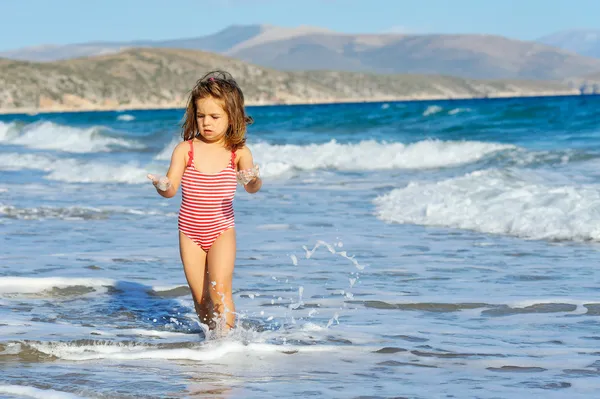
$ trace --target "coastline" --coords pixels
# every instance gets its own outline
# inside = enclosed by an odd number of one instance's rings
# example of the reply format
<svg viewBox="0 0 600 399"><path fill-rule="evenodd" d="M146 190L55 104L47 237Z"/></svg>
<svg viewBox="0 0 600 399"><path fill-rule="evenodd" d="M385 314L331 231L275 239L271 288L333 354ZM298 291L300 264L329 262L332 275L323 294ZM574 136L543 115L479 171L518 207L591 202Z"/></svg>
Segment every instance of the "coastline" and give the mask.
<svg viewBox="0 0 600 399"><path fill-rule="evenodd" d="M519 93L511 92L501 92L490 94L486 96L447 96L425 95L399 96L382 96L366 98L347 98L315 99L280 101L247 100L245 105L249 107L289 105L316 105L389 102L423 102L428 101L475 100L546 97L588 96L581 94L578 90L555 91L523 92ZM0 115L14 115L23 114L30 115L60 113L89 112L117 112L174 109L185 109L185 103L176 102L161 104L132 104L120 107L99 105L90 107L56 106L32 108L0 108Z"/></svg>

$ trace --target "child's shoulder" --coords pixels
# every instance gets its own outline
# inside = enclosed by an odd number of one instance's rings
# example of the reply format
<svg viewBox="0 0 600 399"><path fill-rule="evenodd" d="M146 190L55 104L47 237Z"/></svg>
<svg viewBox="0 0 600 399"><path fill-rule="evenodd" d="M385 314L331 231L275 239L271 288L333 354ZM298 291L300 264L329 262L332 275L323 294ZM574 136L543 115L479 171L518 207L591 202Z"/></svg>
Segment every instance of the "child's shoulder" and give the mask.
<svg viewBox="0 0 600 399"><path fill-rule="evenodd" d="M237 155L241 156L243 155L247 155L247 154L251 155L251 152L249 148L244 144L236 150Z"/></svg>
<svg viewBox="0 0 600 399"><path fill-rule="evenodd" d="M187 155L190 150L190 146L188 141L183 141L181 142L180 142L175 146L173 150L171 159L184 159L187 163Z"/></svg>
<svg viewBox="0 0 600 399"><path fill-rule="evenodd" d="M189 141L180 141L175 147L173 151L174 152L179 152L186 151L190 149L190 145Z"/></svg>

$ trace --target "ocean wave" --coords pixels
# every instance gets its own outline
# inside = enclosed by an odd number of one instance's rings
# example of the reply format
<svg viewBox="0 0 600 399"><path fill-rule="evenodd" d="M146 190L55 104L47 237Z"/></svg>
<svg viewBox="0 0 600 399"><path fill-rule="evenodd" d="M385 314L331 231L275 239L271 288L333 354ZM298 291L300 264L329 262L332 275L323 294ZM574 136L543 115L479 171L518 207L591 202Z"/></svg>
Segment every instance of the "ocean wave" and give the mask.
<svg viewBox="0 0 600 399"><path fill-rule="evenodd" d="M182 141L181 138L174 138L154 157L155 158L153 159L166 161L170 160L172 155L173 151L178 144Z"/></svg>
<svg viewBox="0 0 600 399"><path fill-rule="evenodd" d="M448 111L448 115L455 115L464 112L469 112L472 110L469 108L455 108Z"/></svg>
<svg viewBox="0 0 600 399"><path fill-rule="evenodd" d="M444 109L443 108L437 105L430 105L432 106L428 106L422 115L425 116L426 116L432 115L440 112Z"/></svg>
<svg viewBox="0 0 600 399"><path fill-rule="evenodd" d="M5 295L10 295L35 294L52 296L52 292L57 289L62 290L71 289L76 296L79 292L78 289L82 287L95 291L106 292L107 287L115 286L116 282L115 280L100 278L52 277L24 277L2 276L0 279L0 294ZM85 290L86 294L91 290Z"/></svg>
<svg viewBox="0 0 600 399"><path fill-rule="evenodd" d="M42 359L55 358L74 361L107 359L114 360L137 360L142 359L175 360L208 361L222 359L228 355L237 353L276 354L288 355L300 352L306 353L342 351L342 347L338 345L317 345L311 346L281 345L258 342L247 343L238 341L233 336L232 340L204 344L195 342L183 342L171 344L154 344L123 341L119 342L103 340L84 340L68 342L11 342L6 345L5 352L9 351L11 356L17 356L21 353L27 353L30 357Z"/></svg>
<svg viewBox="0 0 600 399"><path fill-rule="evenodd" d="M374 200L377 216L381 219L390 222L465 229L488 233L509 235L532 239L586 241L600 241L600 185L555 185L541 175L537 175L532 172L490 169L471 173L464 176L433 183L416 182L395 190Z"/></svg>
<svg viewBox="0 0 600 399"><path fill-rule="evenodd" d="M12 296L23 294L51 295L55 289L71 291L75 292L80 287L100 292L106 292L106 287L111 287L126 290L129 292L138 291L142 291L153 296L165 298L169 298L189 295L189 289L187 285L181 285L167 286L159 285L153 286L130 281L108 279L104 278L66 277L29 277L7 276L0 276L0 294L9 294ZM121 262L143 262L149 259L116 259Z"/></svg>
<svg viewBox="0 0 600 399"><path fill-rule="evenodd" d="M101 126L86 128L80 128L62 125L51 122L38 122L32 124L26 125L19 130L14 123L0 125L0 142L16 145L20 145L28 148L76 153L110 152L116 148L127 149L142 149L146 147L143 144L135 141L108 136L102 133L108 129Z"/></svg>
<svg viewBox="0 0 600 399"><path fill-rule="evenodd" d="M46 177L47 179L71 183L118 183L139 184L148 183L147 177L148 171L135 162L119 165L94 162L82 162L70 160L62 160L56 164L51 172Z"/></svg>
<svg viewBox="0 0 600 399"><path fill-rule="evenodd" d="M84 397L69 393L50 389L41 389L30 386L22 385L0 385L0 394L15 395L22 397L32 398L39 399L83 399Z"/></svg>
<svg viewBox="0 0 600 399"><path fill-rule="evenodd" d="M44 206L33 208L20 208L13 206L0 204L0 215L11 219L32 220L54 219L73 220L92 220L105 219L109 216L107 212L99 209L73 206L72 207L56 208Z"/></svg>
<svg viewBox="0 0 600 399"><path fill-rule="evenodd" d="M444 108L440 106L436 105L431 105L426 108L422 115L423 116L428 116L438 114L445 110L444 109ZM471 108L463 108L459 107L457 108L453 108L444 113L446 115L454 115L465 112L471 112Z"/></svg>
<svg viewBox="0 0 600 399"><path fill-rule="evenodd" d="M511 145L473 141L451 141L425 140L411 144L391 143L382 143L374 141L367 141L351 144L341 144L334 141L322 144L300 145L277 145L265 143L256 143L251 147L255 161L260 165L262 174L265 178L286 179L307 171L331 170L344 171L372 171L402 169L414 170L441 169L482 162L488 167L515 166L538 167L548 165L578 164L580 168L598 158L598 154L571 150L543 151L531 151ZM55 154L22 153L0 153L0 170L39 170L47 173L45 179L70 183L109 183L144 184L148 182L146 177L148 173L165 173L167 166L165 161L170 159L172 150L180 140L174 140L158 154L149 165L143 165L135 161L119 164L90 160L61 157Z"/></svg>
<svg viewBox="0 0 600 399"><path fill-rule="evenodd" d="M14 138L18 136L18 129L16 123L12 122L13 123L8 123L0 122L0 143L3 142L7 141Z"/></svg>
<svg viewBox="0 0 600 399"><path fill-rule="evenodd" d="M46 179L71 183L118 183L139 184L148 183L146 176L149 171L135 162L131 162L124 164L110 164L101 162L80 160L69 158L60 158L55 156L38 154L29 154L8 153L4 154L0 154L0 170L14 170L16 171L25 169L40 170L48 173Z"/></svg>
<svg viewBox="0 0 600 399"><path fill-rule="evenodd" d="M122 121L132 121L136 119L135 116L127 114L122 114L124 115L119 115L117 118L117 120Z"/></svg>
<svg viewBox="0 0 600 399"><path fill-rule="evenodd" d="M291 145L275 145L260 143L253 146L252 150L259 163L263 161L265 171L272 165L277 168L279 173L288 169L310 170L325 169L330 169L351 171L362 170L415 169L448 168L475 162L493 153L504 150L517 148L512 145L471 141L454 141L424 140L412 144L392 143L385 143L374 141L364 141L354 144L341 144L333 140L324 144L313 144L305 146Z"/></svg>
<svg viewBox="0 0 600 399"><path fill-rule="evenodd" d="M116 207L103 207L99 208L75 206L65 207L58 207L42 206L30 208L24 208L0 203L0 216L12 219L25 220L45 220L49 219L70 220L98 220L107 219L112 215L116 214L137 215L151 215L155 216L158 215L175 216L177 213L160 212L153 210Z"/></svg>
<svg viewBox="0 0 600 399"><path fill-rule="evenodd" d="M351 171L362 170L409 169L424 169L452 167L475 162L493 153L504 150L518 148L513 145L472 141L453 141L425 140L410 144L377 142L372 140L349 144L342 144L333 140L324 144L296 145L276 145L265 143L257 143L250 146L256 163L260 164L261 170L265 176L278 176L298 170L309 171L323 169L330 169ZM169 160L173 150L179 141L174 140L154 158L158 160Z"/></svg>
<svg viewBox="0 0 600 399"><path fill-rule="evenodd" d="M59 160L58 158L50 156L35 154L4 153L5 154L0 154L0 170L15 171L26 169L34 170L51 171Z"/></svg>

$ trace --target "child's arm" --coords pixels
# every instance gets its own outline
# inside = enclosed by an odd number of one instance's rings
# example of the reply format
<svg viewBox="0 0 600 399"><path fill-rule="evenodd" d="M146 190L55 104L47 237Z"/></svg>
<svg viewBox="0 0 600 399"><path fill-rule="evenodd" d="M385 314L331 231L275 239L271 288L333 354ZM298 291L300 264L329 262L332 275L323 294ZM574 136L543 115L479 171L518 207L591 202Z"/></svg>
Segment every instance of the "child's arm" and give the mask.
<svg viewBox="0 0 600 399"><path fill-rule="evenodd" d="M245 170L254 168L253 158L252 154L248 147L244 146L237 151L237 162L238 170ZM243 186L248 193L252 194L259 191L262 185L262 179L258 176Z"/></svg>
<svg viewBox="0 0 600 399"><path fill-rule="evenodd" d="M170 198L176 195L179 186L186 166L186 158L185 160L186 153L189 148L189 144L184 141L176 146L173 152L170 165L167 174L170 184L169 188L164 191L161 190L155 185L157 192L162 196L166 198Z"/></svg>

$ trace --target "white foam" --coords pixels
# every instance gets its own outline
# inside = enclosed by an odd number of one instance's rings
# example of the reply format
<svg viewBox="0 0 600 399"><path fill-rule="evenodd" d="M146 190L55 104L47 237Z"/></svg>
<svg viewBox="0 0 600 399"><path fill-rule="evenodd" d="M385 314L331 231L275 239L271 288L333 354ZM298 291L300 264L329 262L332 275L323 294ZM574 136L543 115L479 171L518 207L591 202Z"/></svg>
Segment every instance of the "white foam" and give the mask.
<svg viewBox="0 0 600 399"><path fill-rule="evenodd" d="M301 330L305 332L321 332L326 330L326 328L318 325L314 323L310 322L307 322L302 325Z"/></svg>
<svg viewBox="0 0 600 399"><path fill-rule="evenodd" d="M20 170L27 169L40 170L48 172L46 179L72 183L118 183L143 184L148 182L146 176L149 171L134 162L124 164L111 164L92 161L85 161L66 158L57 158L49 155L33 154L29 154L7 153L8 154L0 154L0 170Z"/></svg>
<svg viewBox="0 0 600 399"><path fill-rule="evenodd" d="M122 360L137 360L144 359L210 361L224 358L228 355L241 353L272 354L293 351L314 353L319 352L340 352L340 346L327 346L323 345L313 346L304 346L278 345L262 343L246 343L235 341L223 341L212 344L200 345L196 348L164 349L154 349L150 346L141 344L117 343L99 343L91 345L74 345L62 342L46 343L29 343L32 347L41 352L66 360L95 360L99 359Z"/></svg>
<svg viewBox="0 0 600 399"><path fill-rule="evenodd" d="M22 277L4 276L0 278L0 294L27 294L40 293L55 288L63 288L75 286L83 286L93 288L97 290L105 290L106 286L115 286L115 281L110 279L94 278L77 278L55 277Z"/></svg>
<svg viewBox="0 0 600 399"><path fill-rule="evenodd" d="M159 160L170 160L174 149L183 140L180 138L173 138L165 148L158 153L154 158L154 159Z"/></svg>
<svg viewBox="0 0 600 399"><path fill-rule="evenodd" d="M168 291L184 287L188 287L187 286L177 285L155 285L151 287L153 291L157 292L161 292Z"/></svg>
<svg viewBox="0 0 600 399"><path fill-rule="evenodd" d="M4 394L13 395L17 395L31 398L48 399L79 399L84 397L79 396L69 393L48 389L40 389L33 387L29 386L17 385L0 385L0 393Z"/></svg>
<svg viewBox="0 0 600 399"><path fill-rule="evenodd" d="M126 114L122 114L124 115L119 115L117 118L117 120L122 121L131 121L135 120L135 117L132 115Z"/></svg>
<svg viewBox="0 0 600 399"><path fill-rule="evenodd" d="M79 128L61 125L50 122L42 122L25 126L18 136L6 139L3 141L13 144L21 145L30 148L55 150L74 153L79 153L102 152L110 151L111 147L136 148L144 148L142 144L118 138L109 137L101 134L102 127L83 128Z"/></svg>
<svg viewBox="0 0 600 399"><path fill-rule="evenodd" d="M0 122L0 142L4 142L9 140L14 137L18 134L18 131L14 122L10 123L8 123Z"/></svg>
<svg viewBox="0 0 600 399"><path fill-rule="evenodd" d="M93 217L97 215L101 215L102 210L96 208L84 207L76 207L74 206L61 208L49 207L21 208L0 203L0 215L5 215L12 218L28 220L53 219L53 218L62 219L84 219Z"/></svg>
<svg viewBox="0 0 600 399"><path fill-rule="evenodd" d="M397 189L375 199L378 218L391 222L467 229L490 233L511 235L534 239L567 240L600 240L600 226L597 221L600 210L600 185L568 185L554 186L534 175L518 171L517 172L493 170L477 171L464 176L434 183L412 183L402 189Z"/></svg>
<svg viewBox="0 0 600 399"><path fill-rule="evenodd" d="M93 162L82 162L68 159L56 162L51 173L46 176L47 179L72 183L119 183L140 184L147 183L147 171L134 162L118 165Z"/></svg>
<svg viewBox="0 0 600 399"><path fill-rule="evenodd" d="M261 165L261 171L264 176L281 176L293 170L313 170L324 169L351 170L419 169L450 167L475 162L492 153L503 150L518 148L512 145L471 141L450 141L426 140L411 144L377 142L373 140L350 144L341 144L333 140L324 144L296 145L276 145L265 143L258 143L250 145L255 162ZM160 160L170 160L174 148L181 141L175 139L154 158Z"/></svg>
<svg viewBox="0 0 600 399"><path fill-rule="evenodd" d="M439 106L435 105L431 105L433 106L428 106L424 112L423 111L423 116L427 116L435 114L440 112L443 108Z"/></svg>
<svg viewBox="0 0 600 399"><path fill-rule="evenodd" d="M17 170L28 169L48 171L53 169L57 161L57 159L53 157L43 155L33 154L3 153L5 154L0 154L0 170Z"/></svg>
<svg viewBox="0 0 600 399"><path fill-rule="evenodd" d="M288 224L263 224L261 225L256 226L257 231L258 230L289 230L291 226Z"/></svg>
<svg viewBox="0 0 600 399"><path fill-rule="evenodd" d="M119 332L121 334L125 334L130 333L136 335L154 337L164 338L175 337L181 338L182 337L189 337L189 334L185 333L168 331L150 330L138 329L120 329Z"/></svg>
<svg viewBox="0 0 600 399"><path fill-rule="evenodd" d="M6 205L0 202L0 215L5 215L12 218L27 220L40 220L51 219L74 220L100 219L106 218L108 214L150 215L158 215L171 217L178 215L174 212L162 212L154 210L144 209L138 209L123 207L81 207L77 206L61 207L56 207L44 206L27 208L25 207L17 207L10 205Z"/></svg>
<svg viewBox="0 0 600 399"><path fill-rule="evenodd" d="M313 144L304 146L294 145L274 145L263 143L258 143L252 147L254 157L261 166L261 170L268 174L281 174L291 169L310 170L322 169L355 170L414 169L449 167L475 162L492 153L503 150L517 148L511 145L470 141L450 141L426 140L407 145L400 143L384 143L371 140L353 144L341 144L333 140L324 144Z"/></svg>
<svg viewBox="0 0 600 399"><path fill-rule="evenodd" d="M449 115L453 115L464 112L468 112L472 111L468 108L456 108L449 111L448 112Z"/></svg>

